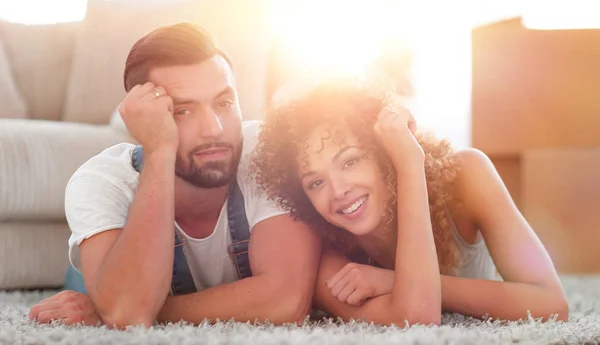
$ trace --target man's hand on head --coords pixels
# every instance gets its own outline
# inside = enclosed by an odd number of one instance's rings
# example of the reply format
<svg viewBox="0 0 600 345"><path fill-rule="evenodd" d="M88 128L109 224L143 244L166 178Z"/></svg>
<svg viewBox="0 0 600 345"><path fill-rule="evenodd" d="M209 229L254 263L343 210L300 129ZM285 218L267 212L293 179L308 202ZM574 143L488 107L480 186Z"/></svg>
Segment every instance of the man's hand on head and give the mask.
<svg viewBox="0 0 600 345"><path fill-rule="evenodd" d="M165 89L150 82L148 82L143 85L137 85L132 88L119 106L119 111L124 122L130 134L144 147L145 151L149 153L154 152L160 149L171 149L174 153L178 145L178 133L175 121L173 117L173 103L172 98L168 96Z"/></svg>
<svg viewBox="0 0 600 345"><path fill-rule="evenodd" d="M81 324L88 325L97 325L102 323L102 319L96 310L91 300L87 295L72 291L67 291L61 292L38 303L32 307L28 316L30 320L46 324L56 320L67 325Z"/></svg>

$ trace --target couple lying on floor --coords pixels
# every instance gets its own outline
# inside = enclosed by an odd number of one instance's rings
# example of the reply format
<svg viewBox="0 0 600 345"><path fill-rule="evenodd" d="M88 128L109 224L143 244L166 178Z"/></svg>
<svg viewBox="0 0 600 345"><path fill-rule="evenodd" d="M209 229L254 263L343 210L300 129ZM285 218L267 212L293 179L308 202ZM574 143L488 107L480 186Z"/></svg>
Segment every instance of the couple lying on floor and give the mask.
<svg viewBox="0 0 600 345"><path fill-rule="evenodd" d="M232 62L201 27L182 23L151 31L132 47L125 66L124 81L128 94L118 108L128 129L140 145L118 144L90 159L76 171L66 187L66 216L72 232L69 242L70 264L84 276L86 294L66 290L35 305L28 316L40 322L103 324L116 328L182 320L193 323L221 320L282 323L303 321L312 310L322 310L330 316L384 324L439 324L443 310L472 316L514 320L528 317L568 319L568 304L551 259L533 230L518 211L490 160L482 152L472 149L454 151L448 143L418 130L412 116L384 86L355 81L327 81L308 93L282 102L268 111L263 123L241 121Z"/></svg>

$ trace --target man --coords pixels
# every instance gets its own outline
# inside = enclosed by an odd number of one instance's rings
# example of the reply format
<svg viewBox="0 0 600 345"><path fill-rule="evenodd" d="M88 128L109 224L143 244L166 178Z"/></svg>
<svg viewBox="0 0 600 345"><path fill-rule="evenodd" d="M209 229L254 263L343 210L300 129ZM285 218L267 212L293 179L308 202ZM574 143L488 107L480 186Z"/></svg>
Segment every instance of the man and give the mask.
<svg viewBox="0 0 600 345"><path fill-rule="evenodd" d="M72 265L82 272L88 295L63 292L32 307L29 317L43 323L58 319L66 323L94 323L98 321L118 328L138 324L149 326L154 322L185 321L198 323L206 318L210 320L269 321L277 324L303 320L310 308L320 252L320 240L305 224L297 222L258 192L247 172L248 162L259 128L256 122L242 122L231 61L215 44L209 34L198 26L183 23L157 29L140 39L132 48L126 62L124 81L128 94L118 108L130 134L142 145L119 144L95 156L78 169L67 184L65 208L72 234L69 240L69 255Z"/></svg>

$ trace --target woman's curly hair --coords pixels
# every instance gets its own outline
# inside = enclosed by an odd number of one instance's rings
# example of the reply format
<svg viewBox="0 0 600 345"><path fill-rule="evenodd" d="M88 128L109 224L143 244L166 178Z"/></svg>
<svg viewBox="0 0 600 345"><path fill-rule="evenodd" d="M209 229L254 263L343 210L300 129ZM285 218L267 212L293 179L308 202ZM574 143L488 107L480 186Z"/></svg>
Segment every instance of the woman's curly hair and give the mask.
<svg viewBox="0 0 600 345"><path fill-rule="evenodd" d="M306 139L318 128L326 128L328 133L321 141L330 140L336 143L343 144L345 130L349 130L369 153L378 162L390 193L389 206L383 221L392 223L396 218L397 195L395 170L384 149L377 143L373 129L379 112L392 92L385 84L364 82L353 80L335 80L320 85L305 97L289 100L268 110L259 135L259 141L254 151L251 166L252 174L260 188L283 209L290 211L292 215L308 224L321 235L326 244L349 256L358 249L356 241L352 234L329 223L317 212L306 195L297 174L300 154L305 159L307 146ZM417 132L416 137L425 153L425 169L431 217L439 265L442 273L450 272L457 258L456 248L452 239L452 216L457 209L458 204L452 188L459 166L449 142L437 139L430 134ZM395 254L397 228L393 224L393 240L388 237L385 250Z"/></svg>

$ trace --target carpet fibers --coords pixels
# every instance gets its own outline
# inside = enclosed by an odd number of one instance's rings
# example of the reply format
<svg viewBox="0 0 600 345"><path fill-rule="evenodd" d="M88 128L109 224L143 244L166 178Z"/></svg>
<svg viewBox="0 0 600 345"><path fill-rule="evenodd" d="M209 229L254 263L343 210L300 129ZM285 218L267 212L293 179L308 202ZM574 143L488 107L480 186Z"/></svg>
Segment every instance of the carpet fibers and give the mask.
<svg viewBox="0 0 600 345"><path fill-rule="evenodd" d="M440 327L415 326L408 328L380 327L358 322L351 323L323 322L318 323L307 322L302 326L289 326L255 325L227 322L214 325L204 324L195 326L179 323L145 329L136 327L123 331L110 330L104 327L68 327L60 325L41 325L30 322L26 316L31 305L55 292L0 292L0 344L149 344L153 345L166 344L383 344L594 344L600 343L600 276L576 277L562 277L569 298L570 310L570 322L541 322L534 320L515 322L482 321L455 314L445 314Z"/></svg>

